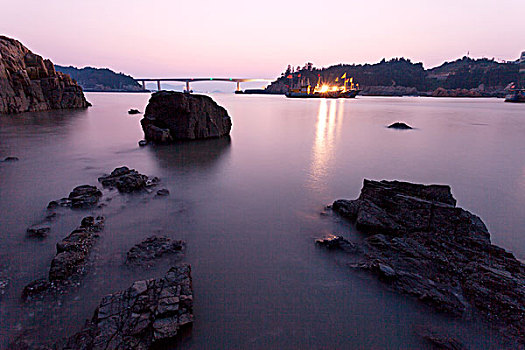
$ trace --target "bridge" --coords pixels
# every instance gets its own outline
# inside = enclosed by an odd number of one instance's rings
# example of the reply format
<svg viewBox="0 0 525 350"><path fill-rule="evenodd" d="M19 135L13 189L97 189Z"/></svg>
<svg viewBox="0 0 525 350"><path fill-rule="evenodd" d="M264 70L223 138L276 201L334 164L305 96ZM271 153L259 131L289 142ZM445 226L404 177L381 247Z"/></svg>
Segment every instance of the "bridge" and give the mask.
<svg viewBox="0 0 525 350"><path fill-rule="evenodd" d="M190 93L190 83L207 81L208 82L213 81L228 82L237 83L237 91L240 91L240 82L255 82L259 81L264 82L270 82L275 79L251 78L217 78L211 77L209 78L134 78L135 81L140 82L144 90L146 90L146 82L150 81L157 82L157 86L159 91L161 90L161 82L168 82L166 81L175 82L186 82L186 91Z"/></svg>

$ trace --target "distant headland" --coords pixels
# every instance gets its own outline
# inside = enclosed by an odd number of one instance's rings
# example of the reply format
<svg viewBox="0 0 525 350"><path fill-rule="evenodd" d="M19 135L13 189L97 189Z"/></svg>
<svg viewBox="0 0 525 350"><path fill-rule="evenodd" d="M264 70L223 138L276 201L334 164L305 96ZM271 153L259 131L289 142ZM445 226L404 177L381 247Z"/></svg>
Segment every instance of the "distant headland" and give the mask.
<svg viewBox="0 0 525 350"><path fill-rule="evenodd" d="M143 92L143 89L138 82L134 80L131 76L121 73L117 73L107 68L99 68L89 67L79 68L71 66L66 67L66 66L55 65L55 69L60 72L67 74L77 81L84 91L93 92Z"/></svg>

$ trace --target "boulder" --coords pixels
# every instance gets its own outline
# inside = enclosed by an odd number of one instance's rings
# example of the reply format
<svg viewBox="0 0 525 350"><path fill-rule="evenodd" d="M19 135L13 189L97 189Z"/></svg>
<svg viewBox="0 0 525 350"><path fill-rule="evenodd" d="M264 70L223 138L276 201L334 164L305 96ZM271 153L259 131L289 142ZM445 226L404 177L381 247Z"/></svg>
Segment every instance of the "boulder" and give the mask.
<svg viewBox="0 0 525 350"><path fill-rule="evenodd" d="M94 206L98 203L100 197L102 197L102 193L96 186L86 185L81 185L83 186L78 186L74 188L72 192L69 194L68 198L71 202L71 206L74 208L90 208Z"/></svg>
<svg viewBox="0 0 525 350"><path fill-rule="evenodd" d="M193 321L193 301L191 271L190 265L179 265L171 268L163 278L138 281L134 282L129 288L123 291L108 295L102 299L92 319L86 324L82 330L70 338L63 344L56 344L55 349L90 349L94 350L139 349L149 349L166 343L179 335L180 329L191 325Z"/></svg>
<svg viewBox="0 0 525 350"><path fill-rule="evenodd" d="M162 188L164 189L159 189L156 194L158 195L156 196L169 196L170 193L168 189Z"/></svg>
<svg viewBox="0 0 525 350"><path fill-rule="evenodd" d="M147 187L155 185L158 180L156 178L149 180L148 176L141 174L135 170L124 166L114 169L109 175L100 177L99 176L98 181L105 187L116 187L119 192L128 193L144 190Z"/></svg>
<svg viewBox="0 0 525 350"><path fill-rule="evenodd" d="M167 237L163 236L156 236L154 235L146 239L133 247L128 251L126 259L126 264L132 266L149 266L154 264L155 260L163 256L171 254L178 254L182 253L186 242L180 240L174 241Z"/></svg>
<svg viewBox="0 0 525 350"><path fill-rule="evenodd" d="M491 244L489 232L480 218L457 206L449 186L414 184L396 181L377 181L365 180L358 200L336 200L331 207L335 212L355 223L357 228L368 235L358 250L349 253L360 253L360 262L354 266L372 272L394 289L417 298L438 310L462 317L467 309L475 308L504 334L525 345L525 266L508 251Z"/></svg>
<svg viewBox="0 0 525 350"><path fill-rule="evenodd" d="M42 238L47 236L47 235L50 231L50 226L46 224L36 224L31 226L26 230L26 231L29 236L38 237Z"/></svg>
<svg viewBox="0 0 525 350"><path fill-rule="evenodd" d="M145 111L144 117L141 121L142 127L144 131L146 140L161 143L166 143L175 140L188 140L221 137L229 134L232 126L231 119L225 109L219 105L209 96L169 91L162 91L152 94Z"/></svg>
<svg viewBox="0 0 525 350"><path fill-rule="evenodd" d="M140 114L140 111L137 109L130 109L128 112L128 114L132 115L136 114Z"/></svg>
<svg viewBox="0 0 525 350"><path fill-rule="evenodd" d="M68 75L56 71L52 62L33 53L18 41L4 36L0 36L0 114L18 113L30 111L40 111L53 109L76 108L85 108L90 105L86 100L80 86Z"/></svg>

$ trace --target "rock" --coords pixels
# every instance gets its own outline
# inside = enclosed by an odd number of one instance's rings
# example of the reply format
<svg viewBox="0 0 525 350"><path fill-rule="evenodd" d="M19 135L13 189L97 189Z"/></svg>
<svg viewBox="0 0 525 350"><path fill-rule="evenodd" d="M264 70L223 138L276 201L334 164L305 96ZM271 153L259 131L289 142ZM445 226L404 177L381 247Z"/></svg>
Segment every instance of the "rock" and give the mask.
<svg viewBox="0 0 525 350"><path fill-rule="evenodd" d="M26 231L28 235L35 237L46 237L47 235L50 231L50 226L45 224L37 224L29 227Z"/></svg>
<svg viewBox="0 0 525 350"><path fill-rule="evenodd" d="M315 242L319 245L325 247L329 249L340 249L344 250L351 251L355 250L356 248L355 244L352 243L345 239L341 236L329 235L329 236L319 239L318 238Z"/></svg>
<svg viewBox="0 0 525 350"><path fill-rule="evenodd" d="M136 245L129 250L127 254L126 263L127 265L136 266L148 266L153 264L155 260L165 255L181 253L184 249L185 243L184 241L173 241L169 238L164 236L151 236L142 242Z"/></svg>
<svg viewBox="0 0 525 350"><path fill-rule="evenodd" d="M37 111L68 108L85 108L89 106L79 85L68 75L56 71L52 62L33 53L18 41L4 36L0 36L0 113L18 113L30 111Z"/></svg>
<svg viewBox="0 0 525 350"><path fill-rule="evenodd" d="M90 208L95 206L98 202L100 197L102 197L102 193L96 186L86 185L81 185L83 186L78 186L74 188L72 192L69 194L68 198L71 202L71 206L74 208Z"/></svg>
<svg viewBox="0 0 525 350"><path fill-rule="evenodd" d="M467 350L468 348L458 340L452 337L444 335L440 335L440 334L434 331L424 330L421 335L432 347L432 349L445 350Z"/></svg>
<svg viewBox="0 0 525 350"><path fill-rule="evenodd" d="M24 288L23 297L25 299L47 292L53 289L57 290L62 287L68 284L72 278L81 276L84 272L87 258L96 239L99 233L104 227L104 218L88 216L82 219L81 225L68 236L61 241L57 243L57 253L51 262L48 279L42 279L32 282Z"/></svg>
<svg viewBox="0 0 525 350"><path fill-rule="evenodd" d="M491 244L489 232L480 218L467 211L457 207L449 186L413 184L395 181L365 181L358 200L337 200L331 205L334 211L356 223L356 227L369 235L361 246L361 262L355 266L374 273L396 290L415 297L441 311L460 316L469 308L475 308L504 334L518 341L521 345L525 345L525 266L509 252Z"/></svg>
<svg viewBox="0 0 525 350"><path fill-rule="evenodd" d="M110 175L99 177L98 180L104 187L116 187L119 192L127 193L144 190L147 186L148 177L140 173L133 169L124 166L114 169Z"/></svg>
<svg viewBox="0 0 525 350"><path fill-rule="evenodd" d="M102 299L93 317L80 332L67 340L66 344L57 347L57 349L90 349L94 350L111 349L149 349L172 339L178 335L181 328L193 323L193 297L190 265L181 265L171 268L163 278L139 281L135 282L126 290L108 295Z"/></svg>
<svg viewBox="0 0 525 350"><path fill-rule="evenodd" d="M128 112L128 114L132 115L136 114L140 114L141 112L137 109L130 109Z"/></svg>
<svg viewBox="0 0 525 350"><path fill-rule="evenodd" d="M3 162L15 162L19 160L19 158L17 157L9 156L5 158L4 158Z"/></svg>
<svg viewBox="0 0 525 350"><path fill-rule="evenodd" d="M406 130L413 129L412 127L402 122L396 122L388 126L388 128L396 129L401 130Z"/></svg>
<svg viewBox="0 0 525 350"><path fill-rule="evenodd" d="M159 189L156 194L158 195L156 196L168 196L170 194L169 190L164 188L165 189Z"/></svg>
<svg viewBox="0 0 525 350"><path fill-rule="evenodd" d="M188 140L219 137L229 135L232 126L231 119L225 109L217 104L213 99L208 96L168 91L161 91L152 94L141 122L145 135L146 140L161 143L171 142L173 140Z"/></svg>
<svg viewBox="0 0 525 350"><path fill-rule="evenodd" d="M148 141L146 140L140 140L138 143L140 147L143 147L147 145L148 143Z"/></svg>

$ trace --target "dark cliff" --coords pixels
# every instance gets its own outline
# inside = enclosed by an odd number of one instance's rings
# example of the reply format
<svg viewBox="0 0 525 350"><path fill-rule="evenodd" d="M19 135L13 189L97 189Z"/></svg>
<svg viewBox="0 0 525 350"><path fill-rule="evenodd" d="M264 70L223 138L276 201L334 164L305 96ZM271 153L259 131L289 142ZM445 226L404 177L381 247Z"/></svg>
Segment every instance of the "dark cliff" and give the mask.
<svg viewBox="0 0 525 350"><path fill-rule="evenodd" d="M70 76L56 71L52 62L32 52L18 41L4 36L0 36L0 113L17 113L31 111L40 111L53 109L76 108L84 108L89 106L81 88Z"/></svg>
<svg viewBox="0 0 525 350"><path fill-rule="evenodd" d="M71 66L67 67L58 65L54 65L56 70L69 75L78 82L84 91L99 91L132 92L143 91L143 87L130 76L122 73L118 73L106 68L96 68L90 67L78 68Z"/></svg>

